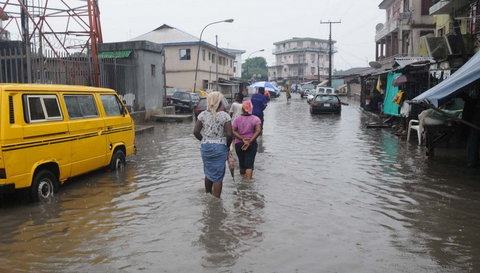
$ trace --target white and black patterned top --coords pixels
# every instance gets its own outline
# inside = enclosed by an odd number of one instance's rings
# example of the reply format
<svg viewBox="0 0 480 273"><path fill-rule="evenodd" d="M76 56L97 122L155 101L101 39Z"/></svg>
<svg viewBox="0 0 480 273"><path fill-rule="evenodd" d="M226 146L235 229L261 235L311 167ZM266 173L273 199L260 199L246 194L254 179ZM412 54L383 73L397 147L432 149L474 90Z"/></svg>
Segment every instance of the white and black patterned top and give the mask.
<svg viewBox="0 0 480 273"><path fill-rule="evenodd" d="M224 128L225 123L231 120L231 118L227 112L221 111L217 112L215 117L215 119L210 111L204 111L198 115L198 120L202 122L202 128L201 132L202 138L201 144L209 143L226 144L226 138Z"/></svg>

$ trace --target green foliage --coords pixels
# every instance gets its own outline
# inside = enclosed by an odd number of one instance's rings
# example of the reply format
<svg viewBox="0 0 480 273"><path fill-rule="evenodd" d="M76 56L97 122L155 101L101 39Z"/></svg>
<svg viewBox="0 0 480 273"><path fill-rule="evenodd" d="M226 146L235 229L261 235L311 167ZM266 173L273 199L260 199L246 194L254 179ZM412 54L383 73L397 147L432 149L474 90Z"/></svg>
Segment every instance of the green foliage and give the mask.
<svg viewBox="0 0 480 273"><path fill-rule="evenodd" d="M245 61L246 62L242 64L242 78L245 79L253 79L253 75L255 75L254 81L264 81L268 80L268 74L267 63L264 57L254 57L254 58L250 58Z"/></svg>

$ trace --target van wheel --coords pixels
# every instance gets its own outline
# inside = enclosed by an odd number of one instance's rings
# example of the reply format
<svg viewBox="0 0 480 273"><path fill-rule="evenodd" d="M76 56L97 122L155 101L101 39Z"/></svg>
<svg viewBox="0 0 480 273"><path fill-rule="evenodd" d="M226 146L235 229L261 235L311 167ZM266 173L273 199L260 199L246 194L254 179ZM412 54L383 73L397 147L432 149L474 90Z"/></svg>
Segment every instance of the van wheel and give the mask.
<svg viewBox="0 0 480 273"><path fill-rule="evenodd" d="M119 170L123 170L126 164L126 162L125 155L123 151L119 149L117 149L114 153L111 160L109 167L110 170L113 171Z"/></svg>
<svg viewBox="0 0 480 273"><path fill-rule="evenodd" d="M47 170L40 170L34 177L32 185L30 188L30 194L32 201L36 202L41 201L45 201L51 199L54 195L55 190L56 192L56 186L58 182L56 177L51 171Z"/></svg>

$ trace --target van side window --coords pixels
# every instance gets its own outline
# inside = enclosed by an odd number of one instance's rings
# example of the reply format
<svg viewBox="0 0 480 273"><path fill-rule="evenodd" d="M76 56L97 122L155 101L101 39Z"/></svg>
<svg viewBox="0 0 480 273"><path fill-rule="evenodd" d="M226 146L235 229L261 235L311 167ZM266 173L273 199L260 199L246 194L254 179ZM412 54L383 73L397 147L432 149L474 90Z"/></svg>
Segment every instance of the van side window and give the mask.
<svg viewBox="0 0 480 273"><path fill-rule="evenodd" d="M87 118L98 117L98 112L95 101L93 95L64 95L64 99L69 117L71 119L76 119Z"/></svg>
<svg viewBox="0 0 480 273"><path fill-rule="evenodd" d="M24 95L24 103L26 111L25 116L26 122L30 123L60 120L63 120L63 118L56 95Z"/></svg>
<svg viewBox="0 0 480 273"><path fill-rule="evenodd" d="M118 116L123 114L123 110L122 112L123 107L120 103L115 95L100 95L103 106L107 116Z"/></svg>

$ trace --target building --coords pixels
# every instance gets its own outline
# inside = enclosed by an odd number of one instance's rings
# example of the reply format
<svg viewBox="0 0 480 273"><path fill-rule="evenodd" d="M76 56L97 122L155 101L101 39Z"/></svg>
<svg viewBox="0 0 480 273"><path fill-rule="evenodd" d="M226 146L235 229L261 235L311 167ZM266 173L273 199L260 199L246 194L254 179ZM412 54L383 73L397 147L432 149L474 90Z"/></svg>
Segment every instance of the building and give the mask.
<svg viewBox="0 0 480 273"><path fill-rule="evenodd" d="M342 71L338 71L332 76L336 79L343 79L344 84L346 89L346 93L348 96L352 96L356 99L359 100L361 95L361 84L360 75L368 70L370 70L370 67L357 67Z"/></svg>
<svg viewBox="0 0 480 273"><path fill-rule="evenodd" d="M228 79L234 76L234 64L236 56L223 49L217 47L198 38L185 32L165 24L152 31L130 40L137 41L144 40L163 45L165 56L165 68L166 86L175 88L192 90L194 86L195 74L197 70L197 76L196 89L219 89L215 84L217 78ZM198 61L198 69L196 69L197 52L199 52Z"/></svg>
<svg viewBox="0 0 480 273"><path fill-rule="evenodd" d="M243 50L233 49L224 48L222 49L229 53L235 56L234 67L234 77L237 78L241 78L241 74L242 56L246 51Z"/></svg>
<svg viewBox="0 0 480 273"><path fill-rule="evenodd" d="M433 17L429 15L429 10L432 0L384 0L379 4L379 8L386 10L386 22L376 25L376 60L380 62L388 62L393 60L393 57L406 56L418 56L419 50L420 37L434 33L435 26Z"/></svg>
<svg viewBox="0 0 480 273"><path fill-rule="evenodd" d="M275 47L273 54L275 57L275 65L268 67L269 81L284 81L289 80L294 81L315 80L327 78L329 71L329 40L313 38L300 38L294 37L294 38L274 43ZM335 42L336 41L332 41L332 47ZM332 68L334 62L332 57Z"/></svg>
<svg viewBox="0 0 480 273"><path fill-rule="evenodd" d="M440 65L440 68L447 69L451 68L456 69L465 63L474 53L480 49L480 1L476 0L460 0L456 1L446 0L442 1L436 0L432 4L429 10L434 19L435 25L435 36L422 37L420 47L420 55L435 58Z"/></svg>
<svg viewBox="0 0 480 273"><path fill-rule="evenodd" d="M107 43L99 44L99 57L101 61L101 75L103 86L115 89L123 98L128 106L134 111L145 111L147 119L165 105L165 87L163 67L163 46L146 41L129 41L127 42ZM106 63L104 60L113 60L115 61Z"/></svg>

